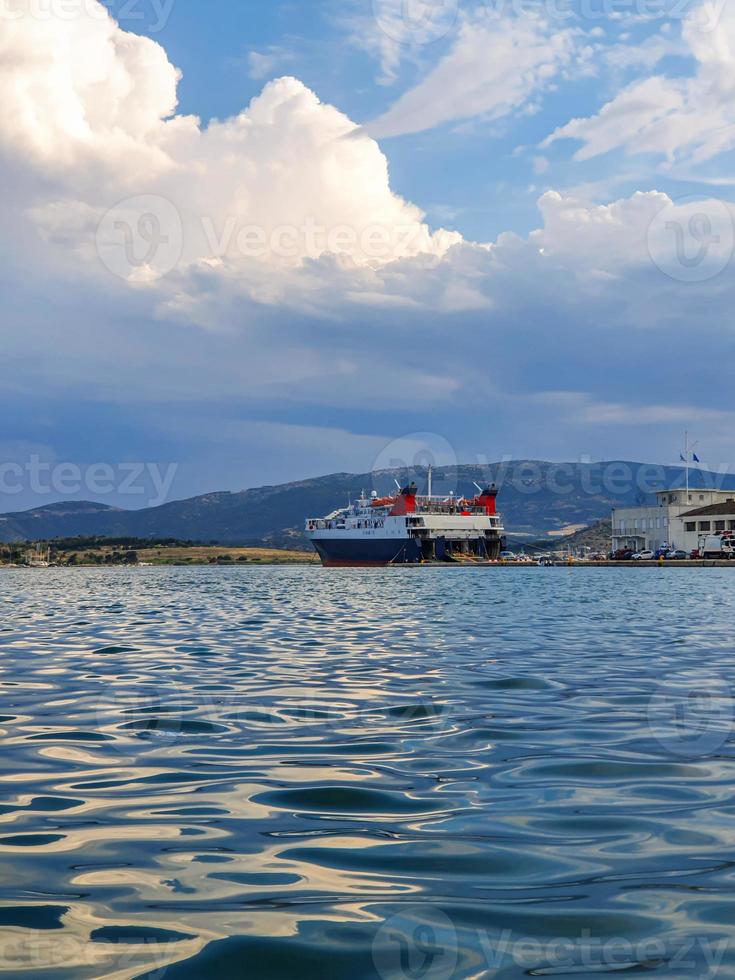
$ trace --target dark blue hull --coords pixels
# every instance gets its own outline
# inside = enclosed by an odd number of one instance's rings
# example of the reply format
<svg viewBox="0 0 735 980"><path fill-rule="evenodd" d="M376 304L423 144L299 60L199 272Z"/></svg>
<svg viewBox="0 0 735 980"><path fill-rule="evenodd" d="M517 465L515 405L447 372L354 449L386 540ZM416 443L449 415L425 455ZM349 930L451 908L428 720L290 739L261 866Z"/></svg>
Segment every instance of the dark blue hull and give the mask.
<svg viewBox="0 0 735 980"><path fill-rule="evenodd" d="M389 538L345 538L313 539L313 543L322 561L325 566L381 566L393 564L414 564L422 562L453 562L469 556L486 561L498 560L503 541L497 536L488 537L482 536L475 539L460 541L454 541L443 538L423 542L416 538L403 539Z"/></svg>
<svg viewBox="0 0 735 980"><path fill-rule="evenodd" d="M420 543L415 539L348 539L322 539L312 540L324 566L379 566L393 564L413 564L421 561L422 555Z"/></svg>

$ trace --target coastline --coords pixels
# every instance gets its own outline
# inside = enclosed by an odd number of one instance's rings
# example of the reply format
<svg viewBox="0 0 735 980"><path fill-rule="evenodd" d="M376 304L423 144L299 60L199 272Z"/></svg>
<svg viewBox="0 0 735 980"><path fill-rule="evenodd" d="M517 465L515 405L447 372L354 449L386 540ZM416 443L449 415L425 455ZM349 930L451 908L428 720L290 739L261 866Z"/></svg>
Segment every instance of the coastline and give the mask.
<svg viewBox="0 0 735 980"><path fill-rule="evenodd" d="M170 547L164 546L134 549L135 560L128 559L125 553L112 546L83 549L73 553L73 560L52 561L50 568L81 568L191 567L235 567L265 565L310 565L319 564L318 555L306 551L269 548L251 548L203 545L188 547ZM0 568L33 568L25 563L0 563Z"/></svg>
<svg viewBox="0 0 735 980"><path fill-rule="evenodd" d="M258 557L236 560L168 559L133 563L93 562L60 563L42 567L6 563L0 564L0 570L26 570L45 571L49 569L139 569L173 567L184 568L188 567L207 568L280 567L284 566L325 568L325 572L336 570L323 566L317 555L312 558L308 554L290 553L287 558L269 557ZM654 568L658 569L725 568L735 569L735 561L710 559L661 562L655 561L592 561L578 560L570 561L561 559L545 563L547 568L583 569L590 568ZM497 562L465 561L445 562L400 563L372 566L348 565L337 567L336 571L358 568L387 569L463 569L472 568L495 569L536 569L540 567L537 562Z"/></svg>

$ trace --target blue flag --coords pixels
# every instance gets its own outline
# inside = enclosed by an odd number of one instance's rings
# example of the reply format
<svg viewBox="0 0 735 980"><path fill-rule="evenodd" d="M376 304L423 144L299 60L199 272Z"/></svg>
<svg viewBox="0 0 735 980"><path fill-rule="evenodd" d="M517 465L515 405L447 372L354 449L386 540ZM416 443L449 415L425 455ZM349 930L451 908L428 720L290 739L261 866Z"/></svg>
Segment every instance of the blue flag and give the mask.
<svg viewBox="0 0 735 980"><path fill-rule="evenodd" d="M697 463L700 463L700 460L698 456L694 453L693 454L693 461Z"/></svg>
<svg viewBox="0 0 735 980"><path fill-rule="evenodd" d="M680 458L682 462L686 462L686 459L684 455L682 454L680 454Z"/></svg>

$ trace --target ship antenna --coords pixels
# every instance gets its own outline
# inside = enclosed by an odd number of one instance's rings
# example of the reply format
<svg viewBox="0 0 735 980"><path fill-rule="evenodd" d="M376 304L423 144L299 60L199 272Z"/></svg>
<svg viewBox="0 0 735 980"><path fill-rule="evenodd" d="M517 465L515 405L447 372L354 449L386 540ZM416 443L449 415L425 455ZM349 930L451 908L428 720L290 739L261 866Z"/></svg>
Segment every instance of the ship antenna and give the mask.
<svg viewBox="0 0 735 980"><path fill-rule="evenodd" d="M433 468L431 464L429 464L428 469L428 497L431 498L432 496L432 488Z"/></svg>
<svg viewBox="0 0 735 980"><path fill-rule="evenodd" d="M477 482L473 481L473 483L479 493L483 493L483 489Z"/></svg>

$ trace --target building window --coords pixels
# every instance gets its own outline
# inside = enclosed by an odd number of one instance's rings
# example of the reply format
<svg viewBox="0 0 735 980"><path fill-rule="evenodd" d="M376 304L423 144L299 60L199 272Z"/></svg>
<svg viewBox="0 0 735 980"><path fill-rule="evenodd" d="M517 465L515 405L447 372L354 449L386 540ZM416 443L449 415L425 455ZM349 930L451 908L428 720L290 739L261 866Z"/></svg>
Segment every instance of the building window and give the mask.
<svg viewBox="0 0 735 980"><path fill-rule="evenodd" d="M707 532L711 530L711 521L701 521L699 524L699 531Z"/></svg>
<svg viewBox="0 0 735 980"><path fill-rule="evenodd" d="M700 494L699 496L699 500L704 502L705 498L704 494Z"/></svg>
<svg viewBox="0 0 735 980"><path fill-rule="evenodd" d="M731 520L728 522L729 526L729 530L735 530L735 520Z"/></svg>
<svg viewBox="0 0 735 980"><path fill-rule="evenodd" d="M661 520L660 518L656 518L656 528L659 529L661 528Z"/></svg>
<svg viewBox="0 0 735 980"><path fill-rule="evenodd" d="M634 529L638 529L639 522L638 519L634 519L633 523Z"/></svg>
<svg viewBox="0 0 735 980"><path fill-rule="evenodd" d="M697 527L695 522L685 522L685 528L686 532L696 532Z"/></svg>
<svg viewBox="0 0 735 980"><path fill-rule="evenodd" d="M668 527L669 521L668 517L665 517L663 520L663 525L665 528Z"/></svg>
<svg viewBox="0 0 735 980"><path fill-rule="evenodd" d="M723 519L722 521L715 521L715 531L726 531L726 523Z"/></svg>

